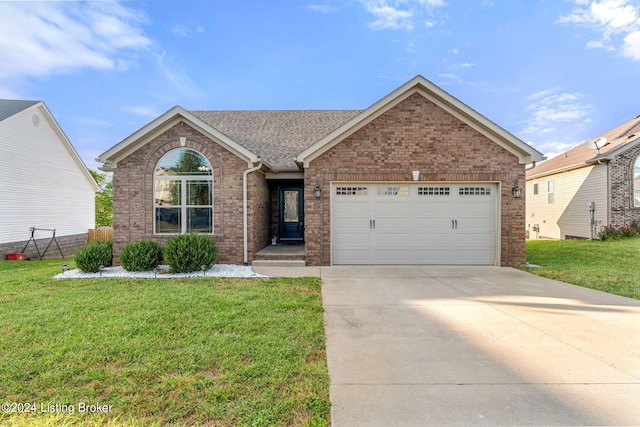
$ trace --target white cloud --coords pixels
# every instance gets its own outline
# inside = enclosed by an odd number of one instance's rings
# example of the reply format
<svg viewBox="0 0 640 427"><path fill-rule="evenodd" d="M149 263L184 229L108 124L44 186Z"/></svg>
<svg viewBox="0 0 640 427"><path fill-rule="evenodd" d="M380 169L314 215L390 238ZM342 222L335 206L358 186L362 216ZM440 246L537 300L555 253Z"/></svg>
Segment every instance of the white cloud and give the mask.
<svg viewBox="0 0 640 427"><path fill-rule="evenodd" d="M425 17L431 17L436 9L445 6L444 0L359 0L367 12L374 16L375 20L369 23L370 28L378 29L412 30L421 22L424 23L424 28L431 28L437 25L437 20L429 19Z"/></svg>
<svg viewBox="0 0 640 427"><path fill-rule="evenodd" d="M594 1L580 0L575 3L579 5L569 14L559 18L557 23L566 24L572 24L577 26L586 27L600 34L600 39L587 42L586 48L601 48L611 51L621 48L624 55L634 60L640 60L640 37L635 35L640 31L640 7L631 0L606 0Z"/></svg>
<svg viewBox="0 0 640 427"><path fill-rule="evenodd" d="M629 34L624 38L623 54L631 59L640 61L640 31L636 31Z"/></svg>
<svg viewBox="0 0 640 427"><path fill-rule="evenodd" d="M552 88L529 95L527 99L530 103L526 110L530 113L530 117L520 123L525 125L520 134L531 136L540 136L554 132L556 124L561 123L563 128L567 128L567 123L573 122L576 126L588 120L586 117L591 111L593 107L591 105L582 102L583 95L579 93L562 92L557 88Z"/></svg>
<svg viewBox="0 0 640 427"><path fill-rule="evenodd" d="M413 16L413 12L409 10L404 11L380 2L371 2L367 1L365 5L368 11L375 16L376 20L368 24L375 29L396 29L411 30L414 28L411 20Z"/></svg>
<svg viewBox="0 0 640 427"><path fill-rule="evenodd" d="M144 33L142 26L148 21L144 14L115 2L0 2L0 78L15 78L27 75L38 76L72 72L80 68L110 69L117 70L127 68L132 59L131 53L146 49L153 43Z"/></svg>
<svg viewBox="0 0 640 427"><path fill-rule="evenodd" d="M155 107L145 106L128 106L124 108L124 112L132 113L141 116L145 117L154 118L161 114Z"/></svg>
<svg viewBox="0 0 640 427"><path fill-rule="evenodd" d="M336 10L334 7L326 5L316 4L312 4L314 5L308 5L307 8L312 11L326 14L334 12Z"/></svg>
<svg viewBox="0 0 640 427"><path fill-rule="evenodd" d="M183 24L175 24L171 29L172 33L182 37L186 37L190 36L194 32L200 33L204 33L205 31L203 27L201 26L197 26L193 29Z"/></svg>
<svg viewBox="0 0 640 427"><path fill-rule="evenodd" d="M185 67L177 57L165 54L167 52L163 52L157 55L157 65L160 72L167 79L185 96L191 99L197 99L201 97L202 93L194 82L189 78Z"/></svg>

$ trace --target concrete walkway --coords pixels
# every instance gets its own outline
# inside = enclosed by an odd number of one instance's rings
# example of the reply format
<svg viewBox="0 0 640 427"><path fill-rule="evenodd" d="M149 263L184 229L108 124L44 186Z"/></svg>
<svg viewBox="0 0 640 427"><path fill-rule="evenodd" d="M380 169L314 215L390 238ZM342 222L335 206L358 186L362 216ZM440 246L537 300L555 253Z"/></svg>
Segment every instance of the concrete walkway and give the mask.
<svg viewBox="0 0 640 427"><path fill-rule="evenodd" d="M640 425L640 302L538 277L515 269L495 267L324 267L311 271L322 277L333 426L448 426L493 425Z"/></svg>

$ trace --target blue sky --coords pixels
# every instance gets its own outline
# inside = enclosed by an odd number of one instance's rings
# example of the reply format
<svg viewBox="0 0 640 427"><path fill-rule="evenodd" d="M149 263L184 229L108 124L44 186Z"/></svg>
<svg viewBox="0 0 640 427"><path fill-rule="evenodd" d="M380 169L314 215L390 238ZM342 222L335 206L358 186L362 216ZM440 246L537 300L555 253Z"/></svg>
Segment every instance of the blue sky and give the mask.
<svg viewBox="0 0 640 427"><path fill-rule="evenodd" d="M636 98L640 73L640 0L208 0L116 2L28 1L0 2L0 98L44 100L88 166L96 168L95 157L175 105L190 109L365 109L418 73L550 157L612 128L640 114Z"/></svg>

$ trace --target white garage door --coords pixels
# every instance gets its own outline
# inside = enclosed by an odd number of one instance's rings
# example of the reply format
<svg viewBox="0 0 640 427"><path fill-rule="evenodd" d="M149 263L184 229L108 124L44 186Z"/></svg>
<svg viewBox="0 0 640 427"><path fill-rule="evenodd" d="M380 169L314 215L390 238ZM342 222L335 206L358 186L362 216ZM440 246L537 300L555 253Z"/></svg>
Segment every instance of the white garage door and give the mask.
<svg viewBox="0 0 640 427"><path fill-rule="evenodd" d="M497 184L459 184L441 183L435 184L350 183L332 185L332 264L438 264L495 265L497 242L496 226Z"/></svg>

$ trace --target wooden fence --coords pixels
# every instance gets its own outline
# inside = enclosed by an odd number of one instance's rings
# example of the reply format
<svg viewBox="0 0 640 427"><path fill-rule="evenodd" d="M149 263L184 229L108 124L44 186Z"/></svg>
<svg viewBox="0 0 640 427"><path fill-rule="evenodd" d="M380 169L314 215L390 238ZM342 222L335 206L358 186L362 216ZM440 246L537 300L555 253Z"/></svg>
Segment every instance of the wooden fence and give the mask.
<svg viewBox="0 0 640 427"><path fill-rule="evenodd" d="M88 241L101 240L109 241L113 239L112 238L113 229L109 227L103 227L96 229L88 229Z"/></svg>

